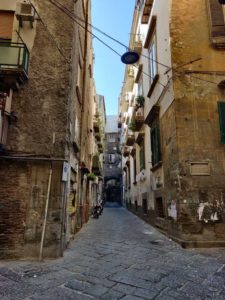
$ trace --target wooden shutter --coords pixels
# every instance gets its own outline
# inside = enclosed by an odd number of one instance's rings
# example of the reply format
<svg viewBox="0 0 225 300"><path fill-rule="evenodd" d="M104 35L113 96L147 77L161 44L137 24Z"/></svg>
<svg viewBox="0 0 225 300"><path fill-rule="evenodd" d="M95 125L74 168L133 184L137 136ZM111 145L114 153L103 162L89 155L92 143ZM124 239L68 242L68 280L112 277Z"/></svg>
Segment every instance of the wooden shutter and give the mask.
<svg viewBox="0 0 225 300"><path fill-rule="evenodd" d="M219 120L220 127L221 139L221 143L225 144L225 102L218 102L218 106Z"/></svg>
<svg viewBox="0 0 225 300"><path fill-rule="evenodd" d="M14 16L14 12L10 11L0 11L0 39L11 39L12 37L13 28Z"/></svg>
<svg viewBox="0 0 225 300"><path fill-rule="evenodd" d="M214 45L219 48L224 48L225 46L225 22L223 8L221 4L220 4L218 0L208 0L209 2L209 9L210 27L211 38Z"/></svg>

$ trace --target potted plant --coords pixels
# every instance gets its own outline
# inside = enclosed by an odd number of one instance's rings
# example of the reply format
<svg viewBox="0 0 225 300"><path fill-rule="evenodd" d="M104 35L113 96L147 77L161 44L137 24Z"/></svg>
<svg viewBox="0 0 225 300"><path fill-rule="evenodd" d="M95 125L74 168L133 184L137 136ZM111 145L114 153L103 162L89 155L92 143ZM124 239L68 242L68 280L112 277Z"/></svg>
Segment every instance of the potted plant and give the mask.
<svg viewBox="0 0 225 300"><path fill-rule="evenodd" d="M91 181L94 181L96 179L96 175L93 173L88 173L87 175L87 179Z"/></svg>
<svg viewBox="0 0 225 300"><path fill-rule="evenodd" d="M142 107L144 106L145 100L144 96L140 95L136 97L136 104L137 108Z"/></svg>
<svg viewBox="0 0 225 300"><path fill-rule="evenodd" d="M136 128L136 124L135 121L131 121L128 126L128 129L134 132Z"/></svg>

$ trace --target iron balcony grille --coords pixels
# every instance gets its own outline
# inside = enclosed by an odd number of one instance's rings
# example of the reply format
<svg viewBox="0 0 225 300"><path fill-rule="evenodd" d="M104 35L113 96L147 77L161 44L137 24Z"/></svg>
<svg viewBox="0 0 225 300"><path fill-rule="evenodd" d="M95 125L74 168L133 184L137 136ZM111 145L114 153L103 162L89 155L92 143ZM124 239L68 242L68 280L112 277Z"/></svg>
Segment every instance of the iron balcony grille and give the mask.
<svg viewBox="0 0 225 300"><path fill-rule="evenodd" d="M28 78L29 56L29 51L24 43L15 43L4 41L0 41L0 74L4 76L8 75L6 74L12 75L12 73L18 74L20 76L24 76L22 77Z"/></svg>

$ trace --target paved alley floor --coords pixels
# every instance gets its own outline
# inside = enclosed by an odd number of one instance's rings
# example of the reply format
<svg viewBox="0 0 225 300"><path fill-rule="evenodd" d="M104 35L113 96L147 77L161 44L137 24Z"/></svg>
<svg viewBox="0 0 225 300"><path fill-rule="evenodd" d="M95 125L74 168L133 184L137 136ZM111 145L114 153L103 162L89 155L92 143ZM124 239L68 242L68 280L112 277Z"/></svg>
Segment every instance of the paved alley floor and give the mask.
<svg viewBox="0 0 225 300"><path fill-rule="evenodd" d="M184 250L137 217L122 208L109 207L104 209L103 215L98 219L91 219L76 236L63 258L44 262L0 261L0 300L15 300L19 299L34 300L72 300L77 299L81 300L96 299L114 300L119 299L127 300L154 299L168 300L173 299L225 299L225 249Z"/></svg>

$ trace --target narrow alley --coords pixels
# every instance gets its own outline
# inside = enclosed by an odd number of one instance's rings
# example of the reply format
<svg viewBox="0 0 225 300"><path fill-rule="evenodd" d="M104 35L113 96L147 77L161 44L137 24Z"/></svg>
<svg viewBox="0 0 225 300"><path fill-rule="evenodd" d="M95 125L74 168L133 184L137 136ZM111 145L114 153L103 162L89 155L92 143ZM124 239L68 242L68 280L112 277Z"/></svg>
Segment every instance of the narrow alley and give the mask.
<svg viewBox="0 0 225 300"><path fill-rule="evenodd" d="M225 299L225 267L225 254L223 249L183 249L143 221L123 208L115 205L105 207L102 217L98 219L91 219L81 230L70 245L63 258L46 261L42 263L25 261L0 261L0 300L7 300L49 300L78 299L82 300L91 299L121 299L125 300L146 299L183 299Z"/></svg>

